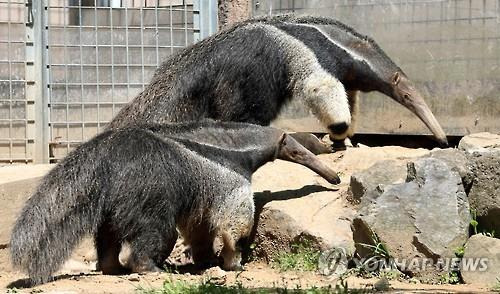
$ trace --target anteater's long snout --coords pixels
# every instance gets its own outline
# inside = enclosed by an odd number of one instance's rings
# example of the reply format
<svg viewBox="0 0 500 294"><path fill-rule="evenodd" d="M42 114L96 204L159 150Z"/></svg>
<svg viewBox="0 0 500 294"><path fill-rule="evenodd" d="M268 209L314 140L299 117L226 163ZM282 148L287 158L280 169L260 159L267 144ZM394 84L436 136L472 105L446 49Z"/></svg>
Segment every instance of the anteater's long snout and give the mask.
<svg viewBox="0 0 500 294"><path fill-rule="evenodd" d="M422 98L420 103L414 103L412 111L421 119L434 135L441 147L447 147L448 143L446 135L439 123L423 99Z"/></svg>
<svg viewBox="0 0 500 294"><path fill-rule="evenodd" d="M439 123L425 101L423 97L410 80L404 76L396 75L396 79L394 83L393 98L399 102L419 117L434 135L439 144L443 147L449 146L446 135Z"/></svg>
<svg viewBox="0 0 500 294"><path fill-rule="evenodd" d="M340 179L336 172L328 167L319 160L313 153L308 150L289 135L285 134L280 147L277 158L288 161L294 162L305 166L312 170L327 180L330 184L340 184Z"/></svg>

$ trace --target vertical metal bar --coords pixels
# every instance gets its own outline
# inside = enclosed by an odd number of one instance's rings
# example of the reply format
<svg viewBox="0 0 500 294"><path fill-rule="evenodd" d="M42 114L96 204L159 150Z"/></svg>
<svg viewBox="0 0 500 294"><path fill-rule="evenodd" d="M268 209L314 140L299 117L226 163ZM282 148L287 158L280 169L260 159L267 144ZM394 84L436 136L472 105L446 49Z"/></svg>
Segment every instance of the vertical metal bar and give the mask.
<svg viewBox="0 0 500 294"><path fill-rule="evenodd" d="M24 123L25 128L24 133L24 140L25 150L24 154L25 154L24 158L26 163L27 163L31 160L32 156L32 147L34 146L30 146L29 135L30 135L29 131L28 120L29 107L27 99L25 95L24 100L24 106L25 110ZM26 85L26 74L25 72L24 79L24 85ZM27 20L26 13L24 19L26 24L28 19ZM23 7L27 4L23 2Z"/></svg>
<svg viewBox="0 0 500 294"><path fill-rule="evenodd" d="M9 156L12 164L13 152L13 127L12 104L14 103L12 97L12 68L11 45L11 4L10 0L9 0L7 6L8 13L7 28L7 41L8 61L8 65L9 87L9 137L10 138L9 143Z"/></svg>
<svg viewBox="0 0 500 294"><path fill-rule="evenodd" d="M159 11L158 5L158 1L155 1L155 42L156 61L156 65L158 68L160 64L159 55L159 37L158 18L158 9Z"/></svg>
<svg viewBox="0 0 500 294"><path fill-rule="evenodd" d="M110 61L111 67L111 89L112 117L114 117L115 113L115 99L114 101L115 95L115 82L114 63L114 59L115 61L114 54L114 36L113 25L114 27L113 18L113 5L110 5L110 31L111 57L111 63Z"/></svg>
<svg viewBox="0 0 500 294"><path fill-rule="evenodd" d="M218 24L217 9L217 2L214 0L194 0L193 3L193 8L194 12L193 16L194 34L194 41L196 42L201 40L213 34L217 31ZM196 31L199 30L199 32Z"/></svg>
<svg viewBox="0 0 500 294"><path fill-rule="evenodd" d="M200 0L194 0L193 3L193 11L194 9L193 18L193 26L195 29L193 39L194 37L194 42L197 42L204 38L202 36L205 32L204 33L205 26L202 25L202 18L201 14L202 8L200 7L204 1ZM198 29L198 31L195 30Z"/></svg>
<svg viewBox="0 0 500 294"><path fill-rule="evenodd" d="M79 5L78 9L79 13L78 19L79 17L79 38L80 60L80 67L81 79L81 83L80 87L81 91L80 101L81 105L81 137L83 140L84 134L85 123L84 110L83 98L84 96L84 81L83 60L83 53L84 55L83 49L82 42L83 44L82 37L82 23L83 25L82 9L81 0L79 0ZM69 136L67 139L67 153L69 153L70 147ZM68 102L68 100L65 101Z"/></svg>
<svg viewBox="0 0 500 294"><path fill-rule="evenodd" d="M44 69L45 51L45 47L46 41L44 37L44 31L46 20L46 15L44 9L46 0L32 2L33 23L32 27L26 26L26 57L27 61L26 66L26 95L27 99L34 99L33 108L33 112L28 112L34 117L34 140L35 144L34 159L34 163L48 163L48 127L48 108L46 86L46 70Z"/></svg>
<svg viewBox="0 0 500 294"><path fill-rule="evenodd" d="M127 75L126 73L127 79L127 99L130 99L130 80L129 53L129 43L128 24L128 4L126 1L125 8L125 37L126 45L125 43L126 53L126 69Z"/></svg>
<svg viewBox="0 0 500 294"><path fill-rule="evenodd" d="M208 25L210 30L211 30L214 24L213 19L210 17L208 17ZM212 8L213 0L208 0L207 3L208 1L208 5L209 9L211 6ZM211 13L210 10L209 13Z"/></svg>
<svg viewBox="0 0 500 294"><path fill-rule="evenodd" d="M97 13L98 13L97 6L98 5L97 0L95 0L94 7L94 14L95 36L95 50L96 66L95 64L96 70L96 94L97 126L97 132L100 132L100 88L99 83L100 85L99 64L99 52L98 31L98 26L99 28ZM84 136L82 139L85 140Z"/></svg>
<svg viewBox="0 0 500 294"><path fill-rule="evenodd" d="M173 54L173 46L174 42L173 37L173 11L172 2L170 2L169 18L170 30L170 53Z"/></svg>
<svg viewBox="0 0 500 294"><path fill-rule="evenodd" d="M45 108L47 111L47 122L45 126L48 130L47 135L47 140L46 144L48 149L48 162L51 163L51 158L50 146L49 144L54 136L53 126L51 124L52 113L51 109L52 105L53 89L51 85L52 78L50 66L51 64L51 59L50 52L51 44L48 43L51 37L50 25L49 21L50 17L50 8L48 3L44 1L45 3L43 8L45 9L44 17L44 21L45 27L43 31L45 33L44 37L44 41L43 56L47 59L43 69L44 79L43 86L46 97L46 101Z"/></svg>
<svg viewBox="0 0 500 294"><path fill-rule="evenodd" d="M184 2L184 22L185 44L186 48L189 44L188 41L188 32L187 15L187 5L186 1L182 1Z"/></svg>
<svg viewBox="0 0 500 294"><path fill-rule="evenodd" d="M144 17L143 13L144 13L143 5L145 5L145 3L141 4L139 12L140 12L140 29L141 47L140 45L141 53L141 76L142 90L146 89L145 88L145 78L144 59L144 23L143 21Z"/></svg>
<svg viewBox="0 0 500 294"><path fill-rule="evenodd" d="M65 114L66 122L66 139L68 142L70 137L69 114L70 110L69 109L69 91L68 82L69 84L68 65L69 61L67 58L67 53L68 49L67 42L68 44L67 35L67 22L69 19L69 12L71 8L67 7L67 8L63 9L63 35L64 33L63 41L64 59L65 65L64 63L65 73L65 89L66 111L66 116ZM80 82L82 82L82 77L81 75ZM56 138L52 138L53 141Z"/></svg>

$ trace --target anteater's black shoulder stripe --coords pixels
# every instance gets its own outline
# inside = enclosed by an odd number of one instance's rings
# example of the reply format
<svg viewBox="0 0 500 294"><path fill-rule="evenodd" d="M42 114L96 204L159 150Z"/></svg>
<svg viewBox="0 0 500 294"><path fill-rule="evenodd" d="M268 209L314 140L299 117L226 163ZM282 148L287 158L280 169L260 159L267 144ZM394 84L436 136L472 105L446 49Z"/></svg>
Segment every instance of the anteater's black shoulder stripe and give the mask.
<svg viewBox="0 0 500 294"><path fill-rule="evenodd" d="M264 16L255 18L247 21L246 23L253 22L261 22L270 24L287 22L299 24L320 25L331 25L337 27L342 30L364 41L368 42L377 49L380 49L377 43L370 37L366 35L360 33L353 28L333 18L316 16L308 16L310 15L300 16L292 14L279 14L281 15L269 16Z"/></svg>

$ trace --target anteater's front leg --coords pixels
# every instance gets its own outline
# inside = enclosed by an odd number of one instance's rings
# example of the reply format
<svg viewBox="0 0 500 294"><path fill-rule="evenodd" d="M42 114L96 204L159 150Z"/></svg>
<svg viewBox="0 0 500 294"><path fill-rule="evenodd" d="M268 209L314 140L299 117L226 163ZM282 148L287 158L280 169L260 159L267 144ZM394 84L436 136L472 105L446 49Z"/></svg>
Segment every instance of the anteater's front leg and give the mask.
<svg viewBox="0 0 500 294"><path fill-rule="evenodd" d="M216 231L207 219L202 219L199 223L186 225L186 220L179 225L179 228L184 239L184 243L190 246L193 261L196 265L204 267L216 263L217 258L213 246L217 233Z"/></svg>
<svg viewBox="0 0 500 294"><path fill-rule="evenodd" d="M254 211L255 211L253 199L253 196L250 192L250 195L246 195L241 204L228 215L233 215L225 227L220 231L223 241L223 247L221 252L221 256L224 261L223 268L226 270L243 270L241 263L242 257L239 241L246 238L250 235L254 222Z"/></svg>

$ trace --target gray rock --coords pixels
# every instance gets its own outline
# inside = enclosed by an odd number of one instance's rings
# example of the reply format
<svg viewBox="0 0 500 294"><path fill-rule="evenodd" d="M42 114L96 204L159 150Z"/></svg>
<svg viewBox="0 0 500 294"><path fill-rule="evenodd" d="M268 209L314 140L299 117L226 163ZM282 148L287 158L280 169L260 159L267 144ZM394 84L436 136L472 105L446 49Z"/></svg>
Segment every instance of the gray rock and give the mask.
<svg viewBox="0 0 500 294"><path fill-rule="evenodd" d="M350 225L355 213L354 208L346 201L344 196L347 192L347 175L341 175L346 183L335 186L330 184L310 170L299 165L284 161L277 160L260 168L253 176L252 187L254 194L256 213L253 244L256 244L253 252L255 256L264 260L271 260L276 253L290 251L291 244L299 243L306 238L314 248L323 250L340 247L353 251L354 247ZM336 163L337 153L318 156L324 163L332 167Z"/></svg>
<svg viewBox="0 0 500 294"><path fill-rule="evenodd" d="M362 257L368 256L372 251L359 244L374 244L374 233L385 246L391 256L400 259L408 259L425 257L434 259L454 257L454 252L456 248L463 245L467 241L470 218L469 206L459 173L451 168L443 161L433 158L421 158L407 164L407 172L403 174L407 182L384 185L366 192L367 197L362 199L359 213L355 218L352 225L354 239L357 251ZM404 271L426 279L436 280L441 273L435 268L430 268L426 271L417 271L413 268L405 268Z"/></svg>
<svg viewBox="0 0 500 294"><path fill-rule="evenodd" d="M127 281L136 282L140 281L140 277L139 274L135 273L131 273L133 274L128 275L127 279L129 280Z"/></svg>
<svg viewBox="0 0 500 294"><path fill-rule="evenodd" d="M404 182L406 175L406 167L404 162L393 160L384 160L376 163L368 169L356 172L351 175L349 191L352 195L354 201L359 202L368 191L374 191L377 187L382 190L384 185Z"/></svg>
<svg viewBox="0 0 500 294"><path fill-rule="evenodd" d="M473 176L468 167L468 159L465 152L459 149L448 148L446 149L435 149L431 151L428 155L422 156L438 159L444 161L451 169L457 171L461 177L466 191L472 182Z"/></svg>
<svg viewBox="0 0 500 294"><path fill-rule="evenodd" d="M500 135L486 132L477 133L465 136L460 140L458 148L465 151L469 153L485 151L488 149L500 149Z"/></svg>
<svg viewBox="0 0 500 294"><path fill-rule="evenodd" d="M486 152L476 152L468 156L469 160L469 169L473 176L472 184L468 195L471 208L477 214L477 218L480 228L489 231L495 231L497 234L500 233L500 151L491 150Z"/></svg>
<svg viewBox="0 0 500 294"><path fill-rule="evenodd" d="M298 193L308 193L308 188L314 194L284 201L271 201L263 206L257 222L255 241L256 246L255 251L256 256L270 261L277 253L290 251L292 245L302 243L307 240L312 247L322 251L337 247L344 248L351 253L355 250L350 225L355 210L346 206L338 192L324 191L315 191L313 187L308 187ZM264 193L256 195L256 206L259 211L260 199L265 198L278 198L287 194L286 199L294 192L278 192L273 195Z"/></svg>
<svg viewBox="0 0 500 294"><path fill-rule="evenodd" d="M227 279L227 273L219 267L218 266L207 269L204 274L210 282L215 284L218 285L222 285L226 283Z"/></svg>
<svg viewBox="0 0 500 294"><path fill-rule="evenodd" d="M496 284L500 278L500 239L497 239L485 236L481 234L478 234L471 237L467 242L464 255L464 259L462 263L461 275L465 283L472 284L479 284L483 286L490 287ZM466 268L465 263L466 260L470 264L478 263L478 267L474 270L473 268Z"/></svg>

